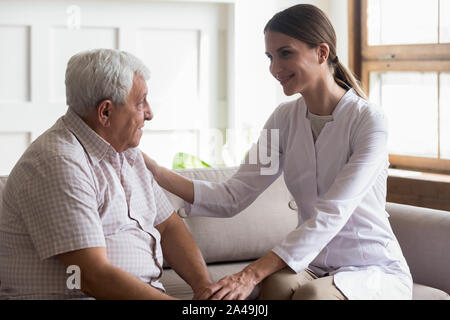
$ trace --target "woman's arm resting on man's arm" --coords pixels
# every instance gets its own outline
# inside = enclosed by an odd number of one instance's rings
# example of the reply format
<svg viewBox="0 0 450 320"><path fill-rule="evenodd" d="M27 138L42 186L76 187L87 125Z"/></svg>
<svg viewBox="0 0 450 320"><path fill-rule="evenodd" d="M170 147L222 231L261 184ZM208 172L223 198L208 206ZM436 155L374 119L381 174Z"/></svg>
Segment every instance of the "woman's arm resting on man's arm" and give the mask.
<svg viewBox="0 0 450 320"><path fill-rule="evenodd" d="M62 263L67 266L76 265L81 269L81 289L84 293L97 299L114 299L121 300L130 299L134 300L143 299L159 300L168 299L176 299L169 296L157 289L142 281L125 271L110 264L107 259L105 247L96 247L77 250L61 254L57 256Z"/></svg>
<svg viewBox="0 0 450 320"><path fill-rule="evenodd" d="M178 196L188 202L192 204L194 201L194 186L192 181L164 167L158 165L155 160L152 159L143 152L142 152L146 166L152 173L154 177L157 182L161 187Z"/></svg>

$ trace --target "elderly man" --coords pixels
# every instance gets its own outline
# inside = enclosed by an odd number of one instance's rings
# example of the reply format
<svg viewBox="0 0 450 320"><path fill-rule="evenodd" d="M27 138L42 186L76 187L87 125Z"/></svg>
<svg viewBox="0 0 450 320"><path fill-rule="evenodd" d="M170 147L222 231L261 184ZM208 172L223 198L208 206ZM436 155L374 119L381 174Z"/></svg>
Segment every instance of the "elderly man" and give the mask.
<svg viewBox="0 0 450 320"><path fill-rule="evenodd" d="M9 176L3 195L3 213L0 219L0 298L25 299L57 299L93 297L103 299L170 299L159 280L162 273L163 256L173 269L192 287L196 298L211 282L205 263L195 242L144 164L142 153L137 147L141 139L144 123L153 117L147 98L147 80L150 73L140 60L126 52L100 49L79 53L69 60L66 72L67 113L33 143L23 155ZM68 279L80 270L80 290Z"/></svg>

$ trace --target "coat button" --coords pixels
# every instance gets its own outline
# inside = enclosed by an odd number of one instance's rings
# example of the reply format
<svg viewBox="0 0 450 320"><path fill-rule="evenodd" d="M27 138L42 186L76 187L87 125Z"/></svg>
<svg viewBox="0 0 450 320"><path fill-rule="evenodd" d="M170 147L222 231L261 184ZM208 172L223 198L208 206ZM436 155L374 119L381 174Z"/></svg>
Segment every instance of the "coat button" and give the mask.
<svg viewBox="0 0 450 320"><path fill-rule="evenodd" d="M295 200L291 200L290 202L289 200L288 207L292 210L298 210L298 208L296 204Z"/></svg>
<svg viewBox="0 0 450 320"><path fill-rule="evenodd" d="M177 211L177 213L180 217L184 219L187 218L187 215L184 208L179 208Z"/></svg>

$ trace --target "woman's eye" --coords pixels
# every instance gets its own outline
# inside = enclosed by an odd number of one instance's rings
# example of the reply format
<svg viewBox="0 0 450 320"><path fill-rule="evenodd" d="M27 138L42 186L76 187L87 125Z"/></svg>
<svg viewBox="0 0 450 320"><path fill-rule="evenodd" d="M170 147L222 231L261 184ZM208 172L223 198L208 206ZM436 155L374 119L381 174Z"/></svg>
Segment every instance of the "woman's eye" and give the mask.
<svg viewBox="0 0 450 320"><path fill-rule="evenodd" d="M284 57L288 56L291 52L286 50L282 50L284 51L281 51L281 56Z"/></svg>

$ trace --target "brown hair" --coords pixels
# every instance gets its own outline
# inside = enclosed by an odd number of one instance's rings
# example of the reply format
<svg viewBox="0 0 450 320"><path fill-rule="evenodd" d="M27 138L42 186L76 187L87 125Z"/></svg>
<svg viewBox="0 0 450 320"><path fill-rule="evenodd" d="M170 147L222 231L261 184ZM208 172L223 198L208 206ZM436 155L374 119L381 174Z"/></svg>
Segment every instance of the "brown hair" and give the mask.
<svg viewBox="0 0 450 320"><path fill-rule="evenodd" d="M336 33L330 21L324 12L315 6L307 4L298 4L276 14L269 20L264 29L264 33L267 31L272 31L279 32L301 41L307 44L313 49L322 43L326 43L329 47L329 51L328 63L333 73L334 78L337 84L345 89L353 88L360 97L368 99L360 84L351 71L340 62L337 56L336 49Z"/></svg>

